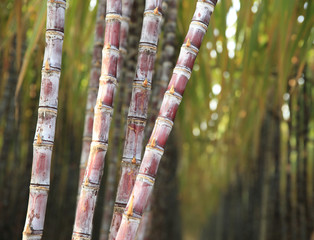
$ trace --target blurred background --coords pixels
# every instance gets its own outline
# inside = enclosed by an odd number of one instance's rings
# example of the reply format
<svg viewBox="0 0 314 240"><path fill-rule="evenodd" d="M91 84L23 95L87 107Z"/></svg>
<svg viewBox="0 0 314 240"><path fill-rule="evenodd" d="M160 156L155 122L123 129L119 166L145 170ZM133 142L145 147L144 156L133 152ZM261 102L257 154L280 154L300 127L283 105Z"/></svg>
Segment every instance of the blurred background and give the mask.
<svg viewBox="0 0 314 240"><path fill-rule="evenodd" d="M151 229L151 239L265 240L289 239L294 240L314 240L314 16L313 0L220 0L216 7L175 122L175 127L168 144L156 188L152 209L154 214ZM45 43L46 1L36 0L1 0L0 5L0 224L0 239L21 239L26 214L31 170L33 141L36 124L41 72ZM51 184L43 239L70 239L74 220L86 98L90 71L97 6L97 0L67 0L65 35L59 96L59 106L54 151L51 172ZM182 0L178 4L176 52L177 57L194 11L196 1ZM102 185L96 211L93 239L98 239L102 213L104 206L103 196L105 184ZM137 0L138 4L143 4L143 0Z"/></svg>

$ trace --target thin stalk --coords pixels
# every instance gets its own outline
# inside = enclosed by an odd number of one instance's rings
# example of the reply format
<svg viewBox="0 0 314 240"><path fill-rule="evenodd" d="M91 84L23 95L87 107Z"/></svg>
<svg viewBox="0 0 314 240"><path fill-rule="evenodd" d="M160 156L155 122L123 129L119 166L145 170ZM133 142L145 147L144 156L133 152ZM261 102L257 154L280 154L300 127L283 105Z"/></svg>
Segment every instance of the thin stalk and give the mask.
<svg viewBox="0 0 314 240"><path fill-rule="evenodd" d="M131 15L130 31L130 35L128 39L128 46L126 62L126 66L122 70L122 77L126 83L127 86L130 86L133 82L135 75L135 70L137 65L138 49L137 49L140 39L141 32L143 20L144 0L135 0L134 7L138 10ZM122 109L123 119L126 119L128 114L128 109L132 94L132 87L126 87L123 97L123 102ZM125 141L120 141L122 145ZM125 135L124 133L122 139Z"/></svg>
<svg viewBox="0 0 314 240"><path fill-rule="evenodd" d="M120 35L121 19L122 5L121 0L107 0L106 19L106 25L104 43L104 47L102 51L102 59L101 76L99 80L99 89L95 108L94 109L94 122L91 147L88 162L85 172L77 207L72 239L91 239L92 228L92 224L96 202L104 167L104 159L107 151L108 145L109 130L113 111L113 100L117 83L117 71L119 55Z"/></svg>
<svg viewBox="0 0 314 240"><path fill-rule="evenodd" d="M175 56L176 52L175 48L176 40L176 36L177 4L177 0L165 0L163 6L165 14L164 15L164 37L162 45L162 52L161 57L159 61L159 69L157 70L156 79L152 92L152 103L151 112L145 132L145 135L150 135L154 125L156 119L158 114L158 110L161 104L162 98L166 90L171 76L172 70L175 64Z"/></svg>
<svg viewBox="0 0 314 240"><path fill-rule="evenodd" d="M16 41L14 37L13 45L10 49L10 63L8 71L9 74L7 82L5 86L5 90L2 99L1 97L0 116L0 121L5 121L5 128L3 132L3 140L0 152L0 159L3 161L0 161L0 185L2 189L5 182L6 169L10 160L9 157L9 153L15 136L17 136L17 126L16 128L15 123L14 108L15 110L14 102L14 98L13 98L16 87L18 70L15 63L16 59Z"/></svg>
<svg viewBox="0 0 314 240"><path fill-rule="evenodd" d="M164 160L160 163L158 174L151 198L149 202L151 209L150 211L146 210L144 214L138 230L136 240L164 240L173 239L178 240L182 239L181 232L181 217L179 212L180 206L178 199L178 184L176 171L178 163L178 151L176 137L173 132L169 137L167 148L163 157ZM147 224L142 226L146 218ZM141 232L141 228L147 231Z"/></svg>
<svg viewBox="0 0 314 240"><path fill-rule="evenodd" d="M101 53L103 46L103 42L105 26L106 2L106 0L100 0L98 4L96 23L94 38L94 43L92 60L90 76L86 106L84 127L80 165L80 170L78 190L78 195L79 197L80 187L83 180L86 167L90 150L90 147L92 139L92 133L94 118L94 107L96 103L98 89L99 87L99 81L101 69Z"/></svg>
<svg viewBox="0 0 314 240"><path fill-rule="evenodd" d="M137 61L137 48L140 38L140 33L143 19L142 14L144 10L144 0L135 0L133 5L133 9L130 21L130 34L128 38L127 51L126 61L124 61L124 66L122 69L120 78L124 80L121 83L118 99L118 102L115 113L115 129L113 133L114 137L113 144L113 149L111 152L110 161L114 161L118 163L118 160L122 154L120 154L121 147L123 146L125 133L126 129L125 120L127 117L128 111L127 113L128 108L127 103L129 103L131 98L132 90L131 85L134 78ZM102 229L101 230L101 238L108 237L110 229L106 230L108 225L110 226L112 217L114 201L115 200L116 192L115 191L110 193L107 193L107 188L106 186L105 200L106 202L104 212ZM116 180L117 182L116 174L117 169L113 169L118 167L117 163L114 167L112 163L108 168L108 178L112 178L109 175L115 173L114 182L110 183L108 179L106 185L110 184L114 186L109 188L116 187ZM106 212L106 211L110 211L110 217ZM112 193L110 199L108 203L109 196ZM119 139L117 139L117 134L119 134ZM112 198L112 204L110 203ZM109 222L107 225L107 220ZM118 150L117 145L119 148Z"/></svg>
<svg viewBox="0 0 314 240"><path fill-rule="evenodd" d="M157 1L153 0L146 0L141 38L140 40L137 67L133 85L131 101L128 114L126 136L122 160L121 167L121 176L118 187L113 216L110 229L109 239L115 239L122 218L122 214L132 190L140 164L145 125L146 125L148 104L151 89L152 79L156 55L162 15L161 12L162 0Z"/></svg>
<svg viewBox="0 0 314 240"><path fill-rule="evenodd" d="M159 67L157 71L156 77L156 81L152 91L152 95L151 112L145 132L145 139L148 138L151 133L154 126L155 121L158 115L158 110L161 104L162 98L167 88L168 83L171 76L171 71L175 64L175 58L176 30L177 8L177 0L165 0L163 5L164 19L164 37L162 45L162 53L161 57L159 61ZM140 229L137 234L137 240L149 239L150 229L152 222L152 212L151 204L152 200L149 200L148 206L143 216L143 219L140 225Z"/></svg>
<svg viewBox="0 0 314 240"><path fill-rule="evenodd" d="M182 98L182 96L191 73L195 60L208 26L210 18L217 1L203 0L197 2L196 9L187 35L181 49L179 57L166 93L165 94L158 117L156 121L155 126L145 151L142 163L138 173L132 193L124 212L122 221L116 239L122 240L134 239L144 210L151 195L159 163L164 151L164 147L167 139L171 131L176 113Z"/></svg>
<svg viewBox="0 0 314 240"><path fill-rule="evenodd" d="M120 71L123 67L124 59L126 59L127 51L129 28L130 17L133 9L133 0L122 0L122 16L120 34L120 53L118 63L118 80L120 84L119 91L119 97L114 119L113 142L113 147L111 153L107 177L105 195L105 206L102 221L100 236L100 240L106 240L108 235L113 211L117 174L117 164L119 156L121 132L122 121L122 117L121 113L123 101L123 96L126 85L126 81L122 81Z"/></svg>
<svg viewBox="0 0 314 240"><path fill-rule="evenodd" d="M23 233L23 239L40 239L42 238L50 181L50 171L51 159L54 141L58 102L58 92L61 69L62 50L64 34L64 26L66 2L65 0L54 1L48 0L47 5L46 43L45 51L42 69L42 76L38 115L37 125L34 139L33 150L33 160L29 199L26 220Z"/></svg>

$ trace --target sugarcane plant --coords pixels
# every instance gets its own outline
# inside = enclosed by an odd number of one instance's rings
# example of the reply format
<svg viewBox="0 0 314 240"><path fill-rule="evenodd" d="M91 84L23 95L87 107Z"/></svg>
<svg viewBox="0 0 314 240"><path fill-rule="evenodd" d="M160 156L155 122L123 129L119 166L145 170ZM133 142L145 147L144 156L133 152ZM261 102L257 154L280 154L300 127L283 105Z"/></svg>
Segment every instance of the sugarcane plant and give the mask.
<svg viewBox="0 0 314 240"><path fill-rule="evenodd" d="M134 187L124 212L121 224L116 237L117 240L129 240L134 239L142 217L143 212L151 195L157 172L159 163L163 154L165 145L172 128L174 119L183 95L187 83L190 77L194 63L204 36L207 30L210 18L216 4L218 0L199 0L188 31L180 52L176 66L174 69L172 77L165 94L161 106L160 111L148 144L147 144L143 159L136 179Z"/></svg>
<svg viewBox="0 0 314 240"><path fill-rule="evenodd" d="M104 46L102 52L102 59L101 76L99 80L99 88L96 103L94 110L94 119L91 148L90 150L88 162L85 172L78 201L73 232L72 239L91 239L92 228L92 224L96 201L103 172L104 164L104 159L107 151L108 145L109 130L113 111L113 100L117 83L117 69L119 57L120 34L122 5L121 0L107 0L105 37L104 40Z"/></svg>
<svg viewBox="0 0 314 240"><path fill-rule="evenodd" d="M163 33L164 33L162 45L162 51L161 56L158 62L159 62L153 89L152 92L150 114L147 126L145 130L145 139L149 137L154 126L154 124L158 114L158 109L160 108L162 97L167 89L168 82L171 76L171 71L175 64L175 48L176 32L177 4L177 0L165 0L163 6L164 17L163 28ZM145 239L149 239L149 230L151 226L152 215L151 206L152 199L150 199L147 208L143 216L137 235L136 239L139 240Z"/></svg>
<svg viewBox="0 0 314 240"><path fill-rule="evenodd" d="M101 69L101 54L103 46L103 41L105 26L106 0L99 0L96 18L96 24L94 38L94 43L92 60L87 98L84 127L82 146L80 165L80 168L78 194L79 196L80 189L83 179L89 155L92 138L92 134L94 118L94 107L96 103L97 96L99 85L99 81Z"/></svg>
<svg viewBox="0 0 314 240"><path fill-rule="evenodd" d="M61 67L62 51L64 35L64 24L65 18L66 0L62 0L56 1L52 0L48 0L47 3L46 42L45 52L43 61L41 86L38 113L38 117L33 146L33 154L32 171L30 185L29 199L25 225L23 233L23 239L41 239L43 232L46 208L50 183L50 174L51 158L53 149L58 103L58 97L59 81L61 73Z"/></svg>
<svg viewBox="0 0 314 240"><path fill-rule="evenodd" d="M138 171L141 159L142 148L142 144L144 136L144 131L147 119L147 112L150 93L155 60L157 51L157 45L160 31L160 27L162 16L161 10L162 8L162 0L157 1L153 0L146 0L143 22L142 31L139 46L138 59L135 76L133 83L132 95L128 113L126 134L121 166L121 176L119 181L113 215L110 230L109 239L115 239L122 218L122 214L132 190Z"/></svg>
<svg viewBox="0 0 314 240"><path fill-rule="evenodd" d="M161 50L161 56L158 62L158 67L156 73L154 84L152 91L150 114L147 126L145 130L145 134L148 138L154 126L154 124L158 114L158 110L161 104L162 98L167 88L171 74L171 70L173 69L175 62L176 46L175 48L176 40L176 31L177 9L177 0L164 0L163 5L164 16L163 27L163 38Z"/></svg>
<svg viewBox="0 0 314 240"><path fill-rule="evenodd" d="M127 86L126 80L122 78L122 70L127 53L128 38L130 17L132 12L134 0L122 0L122 13L120 35L120 44L118 64L117 71L117 76L119 84L119 88L118 95L119 99L117 99L118 102L115 108L113 138L113 143L109 160L108 167L108 171L106 183L105 196L105 204L100 235L100 239L103 240L107 239L111 221L113 209L115 193L116 184L117 168L117 164L120 150L119 146L121 135L122 116L121 111L123 103L123 97L125 89Z"/></svg>

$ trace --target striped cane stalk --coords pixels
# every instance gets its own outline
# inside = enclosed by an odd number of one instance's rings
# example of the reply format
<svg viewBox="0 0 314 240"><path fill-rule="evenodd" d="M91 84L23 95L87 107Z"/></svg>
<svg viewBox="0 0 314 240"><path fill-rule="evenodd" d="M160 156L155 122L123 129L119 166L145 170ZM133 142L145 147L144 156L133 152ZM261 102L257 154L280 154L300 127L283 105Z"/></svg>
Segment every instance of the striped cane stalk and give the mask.
<svg viewBox="0 0 314 240"><path fill-rule="evenodd" d="M113 100L117 82L117 70L119 55L120 35L121 17L122 7L121 0L107 0L105 37L104 40L104 47L102 51L102 59L101 76L99 80L99 89L95 108L94 109L94 121L91 148L87 166L85 172L77 207L72 239L91 239L92 228L92 224L96 201L103 172L104 164L104 159L107 151L108 143L109 131L113 110Z"/></svg>
<svg viewBox="0 0 314 240"><path fill-rule="evenodd" d="M152 78L157 49L157 45L160 31L160 25L162 16L161 12L162 0L146 0L142 30L139 48L139 52L135 78L133 82L133 87L127 122L126 136L122 160L121 167L121 176L118 187L116 199L113 216L110 229L109 239L115 239L122 218L122 214L133 187L139 167L141 158L142 145L144 134L144 129L146 124L148 103L151 89Z"/></svg>
<svg viewBox="0 0 314 240"><path fill-rule="evenodd" d="M152 96L151 111L147 126L145 132L145 140L147 135L151 134L156 119L158 114L158 109L160 108L162 97L167 89L167 86L172 73L171 71L175 64L175 58L176 30L177 8L177 0L165 0L163 5L164 19L164 37L162 45L162 54L159 60L159 67L157 71L155 84L152 91ZM149 229L151 226L152 215L151 206L152 199L150 199L139 228L136 239L139 240L149 239Z"/></svg>
<svg viewBox="0 0 314 240"><path fill-rule="evenodd" d="M172 128L174 119L180 103L182 99L182 96L191 73L195 60L208 26L210 18L217 1L211 0L200 0L197 3L195 12L186 37L181 49L179 57L166 93L165 93L157 120L144 154L143 160L131 195L126 208L124 212L122 221L116 239L119 240L129 240L134 239L144 210L150 197L153 187L158 168L159 163L163 154L165 145Z"/></svg>
<svg viewBox="0 0 314 240"><path fill-rule="evenodd" d="M152 90L152 94L151 105L148 123L146 128L145 133L147 140L154 126L154 124L158 114L158 110L161 104L162 98L166 90L171 76L172 70L175 64L175 57L176 51L175 47L176 43L176 31L177 9L177 0L165 0L163 5L164 17L164 38L162 44L162 52L160 57L157 71L156 76L156 81L154 82L154 86Z"/></svg>
<svg viewBox="0 0 314 240"><path fill-rule="evenodd" d="M123 68L122 72L124 80L128 86L132 84L134 79L136 66L137 66L138 46L140 39L141 31L142 27L143 19L144 4L145 0L135 0L134 7L137 11L133 13L131 17L130 30L130 35L128 39L128 46L127 53L126 64L125 68ZM127 118L128 112L129 103L131 99L132 93L132 87L127 87L125 90L123 97L123 102L122 109L123 119ZM125 134L123 134L124 139Z"/></svg>
<svg viewBox="0 0 314 240"><path fill-rule="evenodd" d="M90 76L87 99L85 115L85 119L83 136L81 157L80 164L80 171L78 193L79 197L80 187L83 180L86 167L90 150L90 147L92 139L92 133L94 118L94 107L96 103L98 89L99 87L99 81L101 69L101 54L103 46L103 42L105 26L106 2L106 0L100 0L98 4L97 14L96 19L96 25L94 39L94 44L91 69Z"/></svg>
<svg viewBox="0 0 314 240"><path fill-rule="evenodd" d="M100 239L107 239L112 217L113 209L116 193L116 177L118 165L118 160L120 157L120 148L124 142L125 130L125 120L128 114L127 110L128 108L126 104L130 102L132 91L131 85L134 78L137 61L137 48L140 38L140 34L143 20L142 16L144 9L144 0L135 0L130 21L130 33L128 39L126 61L124 61L124 66L122 69L120 78L124 80L121 81L117 106L116 106L113 136L113 148L111 152L110 161L116 162L116 165L113 164L109 164L108 171L108 175L106 184L105 201L105 206L102 224ZM113 191L109 190L113 188Z"/></svg>
<svg viewBox="0 0 314 240"><path fill-rule="evenodd" d="M62 48L63 44L66 0L47 0L46 42L45 52L42 69L42 75L40 96L38 112L38 117L33 146L33 159L29 198L26 220L23 233L23 239L41 239L43 232L46 208L50 183L50 173L51 159L53 148L55 132L55 127L57 115L59 82L61 71Z"/></svg>
<svg viewBox="0 0 314 240"><path fill-rule="evenodd" d="M124 60L126 59L127 51L128 38L130 17L133 9L133 0L122 0L122 15L120 35L120 53L118 63L118 70L117 70L119 85L119 95L117 101L118 101L115 112L114 117L113 143L108 166L108 171L106 183L104 211L102 221L100 236L100 240L104 240L107 239L109 231L112 215L114 203L116 185L117 171L118 166L117 165L119 156L121 132L122 121L122 117L121 113L123 101L123 96L125 89L127 85L120 73L124 64Z"/></svg>

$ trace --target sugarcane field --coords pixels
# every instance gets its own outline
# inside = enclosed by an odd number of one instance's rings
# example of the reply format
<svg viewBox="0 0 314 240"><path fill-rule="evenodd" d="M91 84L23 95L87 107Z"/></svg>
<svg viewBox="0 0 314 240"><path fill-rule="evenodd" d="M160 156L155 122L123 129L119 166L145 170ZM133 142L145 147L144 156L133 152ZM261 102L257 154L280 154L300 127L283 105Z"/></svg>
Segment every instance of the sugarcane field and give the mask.
<svg viewBox="0 0 314 240"><path fill-rule="evenodd" d="M309 0L0 0L0 240L250 240L314 240L314 2Z"/></svg>

